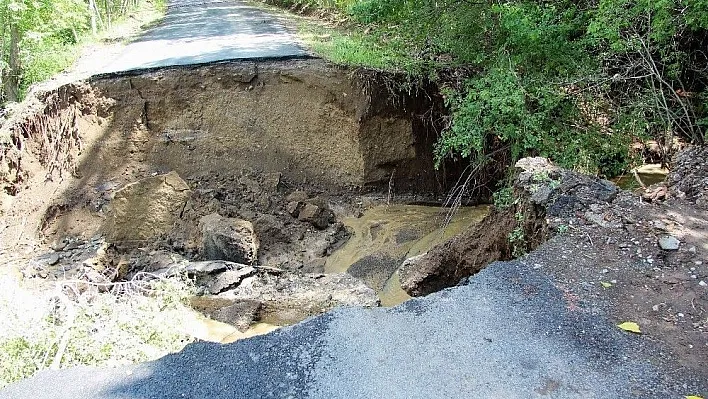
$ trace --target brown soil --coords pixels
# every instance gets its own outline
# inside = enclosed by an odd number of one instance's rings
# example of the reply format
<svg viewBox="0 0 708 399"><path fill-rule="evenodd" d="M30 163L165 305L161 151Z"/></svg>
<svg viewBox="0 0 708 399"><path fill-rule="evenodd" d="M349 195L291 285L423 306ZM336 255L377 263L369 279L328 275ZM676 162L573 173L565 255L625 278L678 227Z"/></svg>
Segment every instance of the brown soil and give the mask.
<svg viewBox="0 0 708 399"><path fill-rule="evenodd" d="M293 229L285 211L285 195L299 189L326 202L332 197L345 199L339 209L346 211L357 195L371 190L395 194L440 192L442 180L432 170L431 140L419 115L428 107L423 97L392 90L394 77L343 70L319 61L247 62L165 70L134 76L113 76L63 86L42 94L2 127L3 144L0 152L3 224L0 228L1 248L26 247L29 251L67 236L82 236L85 240L100 232L114 192L129 183L148 176L174 171L187 181L195 196L185 215L184 230L188 230L199 217L212 212L252 220L262 232L270 232L264 240L265 247L279 247L279 243L310 234L304 223ZM184 236L171 238L176 247L189 246ZM314 241L332 240L319 237Z"/></svg>
<svg viewBox="0 0 708 399"><path fill-rule="evenodd" d="M413 263L404 265L400 272L402 288L414 296L426 295L457 284L464 278L475 274L492 262L499 260L509 260L514 258L516 254L534 249L547 239L547 230L545 221L539 214L539 209L529 204L526 203L500 210L495 210L477 225L444 243L433 248ZM516 229L523 233L522 241L514 243L510 242L509 236ZM516 214L524 215L523 221L517 219Z"/></svg>
<svg viewBox="0 0 708 399"><path fill-rule="evenodd" d="M708 357L708 251L708 214L676 199L662 204L648 204L626 192L601 212L605 221L617 223L613 226L603 227L582 217L573 218L569 233L557 236L525 260L530 266L546 270L560 288L567 292L569 306L584 312L596 312L598 308L609 315L610 319L618 324L627 321L638 322L646 339L658 343L663 352L663 356L701 373L705 373L705 361ZM679 251L666 251L659 248L657 241L663 235L671 235L681 239ZM602 282L612 284L606 288ZM570 223L569 219L559 223Z"/></svg>
<svg viewBox="0 0 708 399"><path fill-rule="evenodd" d="M114 192L127 184L149 176L176 170L193 191L189 204L172 233L149 245L198 257L193 239L199 217L215 212L252 221L261 242L260 264L321 273L323 260L348 234L338 222L322 230L287 213L288 195L302 190L309 201L332 209L339 219L375 202L363 198L369 189L385 201L387 195L420 194L423 201L444 189L444 179L432 172L431 140L420 117L427 104L420 98L392 92L386 83L316 61L291 61L282 63L239 63L167 70L136 76L107 77L87 83L70 84L45 94L2 127L0 146L0 256L5 264L2 273L14 268L25 271L28 262L57 242L79 246L68 261L79 263L96 253L99 241L90 239L100 232ZM423 294L454 284L494 260L511 258L514 248L507 238L518 227L524 232L526 250L532 250L545 239L548 226L558 234L522 259L528 266L543 270L567 293L568 308L608 317L614 322L634 321L640 324L646 340L656 343L666 356L701 374L708 354L708 219L705 209L705 173L679 165L674 169L690 176L690 184L680 184L682 177L675 179L667 202L647 204L639 196L625 192L606 195L593 179L576 177L564 187L548 187L549 199L533 202L546 182L534 182L527 202L491 215L485 224L428 253L433 264L447 266L435 272L416 294ZM656 245L662 235L673 235L682 242L678 251L664 251ZM57 270L55 277L66 276L67 270ZM155 248L138 248L146 254ZM400 100L392 106L391 96Z"/></svg>

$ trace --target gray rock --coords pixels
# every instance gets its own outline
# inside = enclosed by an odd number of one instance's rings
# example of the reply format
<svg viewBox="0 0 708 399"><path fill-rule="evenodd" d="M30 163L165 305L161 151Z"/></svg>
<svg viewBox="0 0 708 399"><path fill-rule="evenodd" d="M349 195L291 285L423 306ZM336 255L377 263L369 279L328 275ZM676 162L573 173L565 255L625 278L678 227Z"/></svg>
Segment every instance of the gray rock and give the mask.
<svg viewBox="0 0 708 399"><path fill-rule="evenodd" d="M312 224L315 227L319 229L326 229L334 220L334 216L333 211L308 202L299 212L298 219Z"/></svg>
<svg viewBox="0 0 708 399"><path fill-rule="evenodd" d="M292 202L302 202L308 199L309 197L308 193L307 193L303 191L294 191L293 193L289 194L286 198L287 201Z"/></svg>
<svg viewBox="0 0 708 399"><path fill-rule="evenodd" d="M614 201L620 191L614 184L608 181L561 169L553 165L545 158L535 157L537 158L523 158L516 163L516 167L520 170L515 186L521 188L530 193L529 198L532 203L546 207L550 216L570 216L579 211L584 211L596 204L606 204Z"/></svg>
<svg viewBox="0 0 708 399"><path fill-rule="evenodd" d="M258 313L262 306L261 301L244 299L242 300L226 299L216 296L198 296L190 298L189 303L192 308L210 317L215 320L233 325L243 332L249 328L253 321L259 317Z"/></svg>
<svg viewBox="0 0 708 399"><path fill-rule="evenodd" d="M218 260L214 261L206 261L190 262L185 266L185 270L188 274L193 275L206 275L220 272L224 271L228 269L236 269L247 266L240 264L236 263L227 261L222 261Z"/></svg>
<svg viewBox="0 0 708 399"><path fill-rule="evenodd" d="M281 182L282 174L278 172L271 173L265 173L261 175L261 181L260 188L264 191L268 193L273 193L277 192Z"/></svg>
<svg viewBox="0 0 708 399"><path fill-rule="evenodd" d="M543 204L547 203L552 192L552 190L548 185L543 185L538 188L532 195L530 199L532 203L539 204Z"/></svg>
<svg viewBox="0 0 708 399"><path fill-rule="evenodd" d="M47 255L46 260L46 264L52 266L52 265L56 265L59 262L60 258L59 254L55 253L51 253Z"/></svg>
<svg viewBox="0 0 708 399"><path fill-rule="evenodd" d="M70 242L64 247L64 251L71 251L82 248L83 242L79 240L75 240L75 241Z"/></svg>
<svg viewBox="0 0 708 399"><path fill-rule="evenodd" d="M161 250L152 251L145 260L139 263L138 267L144 271L149 272L153 272L159 270L168 269L174 265L189 264L189 262L183 257L177 253Z"/></svg>
<svg viewBox="0 0 708 399"><path fill-rule="evenodd" d="M226 306L214 311L211 315L212 319L233 325L243 332L247 330L250 326L258 317L258 313L263 304L259 301L253 300L235 300L232 305Z"/></svg>
<svg viewBox="0 0 708 399"><path fill-rule="evenodd" d="M238 286L230 290L222 292L219 297L224 299L255 300L263 303L260 319L269 323L280 325L291 324L340 306L364 306L371 307L379 305L379 299L374 290L365 285L362 281L347 274L333 274L329 275L313 274L303 275L292 273L281 273L277 275L270 273L259 273L242 280Z"/></svg>
<svg viewBox="0 0 708 399"><path fill-rule="evenodd" d="M667 178L667 182L671 193L676 197L681 198L694 203L700 207L708 208L708 203L706 200L708 197L708 161L708 146L691 146L680 152L676 155L672 163L673 167Z"/></svg>
<svg viewBox="0 0 708 399"><path fill-rule="evenodd" d="M66 241L62 239L63 240L54 241L56 242L52 243L51 248L55 251L60 252L64 250L67 245Z"/></svg>
<svg viewBox="0 0 708 399"><path fill-rule="evenodd" d="M672 236L663 236L659 239L658 243L661 249L669 251L678 250L680 245L680 241L676 238Z"/></svg>
<svg viewBox="0 0 708 399"><path fill-rule="evenodd" d="M286 206L286 210L290 215L294 217L298 217L300 210L303 206L302 202L294 201L290 201Z"/></svg>
<svg viewBox="0 0 708 399"><path fill-rule="evenodd" d="M605 220L605 217L601 214L595 213L590 211L586 211L584 215L587 220L592 222L597 225L604 228L621 228L622 224L617 222L609 221Z"/></svg>
<svg viewBox="0 0 708 399"><path fill-rule="evenodd" d="M228 270L218 275L208 287L209 292L212 294L218 294L228 289L238 285L243 279L256 273L256 269L250 266L247 266L236 270Z"/></svg>
<svg viewBox="0 0 708 399"><path fill-rule="evenodd" d="M210 260L225 260L238 263L251 264L256 263L259 244L252 223L241 219L223 217L217 214L211 214L201 218L200 222L202 234L202 252L205 257Z"/></svg>
<svg viewBox="0 0 708 399"><path fill-rule="evenodd" d="M48 253L33 259L30 263L31 267L39 268L43 268L49 266L53 266L59 263L60 257L58 253Z"/></svg>

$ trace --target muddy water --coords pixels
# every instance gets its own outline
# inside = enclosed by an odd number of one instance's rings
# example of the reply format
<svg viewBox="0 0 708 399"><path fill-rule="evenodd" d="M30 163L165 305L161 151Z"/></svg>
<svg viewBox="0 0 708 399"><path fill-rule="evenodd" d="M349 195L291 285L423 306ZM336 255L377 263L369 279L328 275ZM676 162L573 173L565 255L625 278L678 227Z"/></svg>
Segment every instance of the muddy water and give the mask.
<svg viewBox="0 0 708 399"><path fill-rule="evenodd" d="M383 306L393 306L411 298L401 289L396 270L405 259L425 252L435 245L442 242L459 233L469 226L482 220L489 212L489 206L466 207L460 208L448 221L448 209L438 207L411 205L381 205L369 209L359 218L352 217L344 219L344 224L354 232L348 242L329 257L325 265L325 273L348 272L356 277L361 278L379 294Z"/></svg>
<svg viewBox="0 0 708 399"><path fill-rule="evenodd" d="M612 179L615 184L621 188L628 190L637 188L639 184L634 176L635 172L644 185L648 187L653 184L659 183L664 181L668 173L668 169L664 168L659 164L649 164L645 165L642 165L626 175Z"/></svg>
<svg viewBox="0 0 708 399"><path fill-rule="evenodd" d="M325 266L325 273L335 273L348 272L357 277L361 278L377 291L383 306L393 306L401 303L410 298L401 288L396 270L406 258L424 253L432 247L463 231L467 227L482 220L488 214L489 206L463 207L448 219L448 210L440 207L409 205L393 205L371 207L359 218L352 217L343 219L344 224L354 232L348 242L329 257ZM223 343L229 343L237 340L267 333L280 327L277 320L264 320L251 326L247 331L241 332L231 325L212 320L195 313L192 320L185 327L192 336L202 340Z"/></svg>
<svg viewBox="0 0 708 399"><path fill-rule="evenodd" d="M261 322L253 324L247 331L242 332L232 325L210 319L194 311L187 311L186 318L183 328L186 333L200 340L225 344L234 342L238 340L268 333L280 327L280 326Z"/></svg>

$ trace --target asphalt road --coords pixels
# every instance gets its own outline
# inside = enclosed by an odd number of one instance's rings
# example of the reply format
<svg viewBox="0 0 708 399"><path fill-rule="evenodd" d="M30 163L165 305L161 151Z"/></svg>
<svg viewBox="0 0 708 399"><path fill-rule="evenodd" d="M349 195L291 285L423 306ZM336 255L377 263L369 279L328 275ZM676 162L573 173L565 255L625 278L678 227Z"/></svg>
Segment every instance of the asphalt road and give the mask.
<svg viewBox="0 0 708 399"><path fill-rule="evenodd" d="M308 53L299 45L295 37L287 31L277 17L261 9L237 0L170 0L166 15L162 22L146 32L137 40L127 45L124 51L116 58L108 62L99 73L112 73L171 66L198 64L237 59L306 57Z"/></svg>
<svg viewBox="0 0 708 399"><path fill-rule="evenodd" d="M190 345L181 352L149 363L115 369L78 368L54 372L45 372L0 391L0 398L15 399L38 398L76 399L221 398L393 398L680 398L705 391L708 384L665 360L645 337L621 331L595 311L581 311L569 306L563 294L543 274L520 262L494 263L463 285L388 309L342 309L270 334L226 345L199 343Z"/></svg>

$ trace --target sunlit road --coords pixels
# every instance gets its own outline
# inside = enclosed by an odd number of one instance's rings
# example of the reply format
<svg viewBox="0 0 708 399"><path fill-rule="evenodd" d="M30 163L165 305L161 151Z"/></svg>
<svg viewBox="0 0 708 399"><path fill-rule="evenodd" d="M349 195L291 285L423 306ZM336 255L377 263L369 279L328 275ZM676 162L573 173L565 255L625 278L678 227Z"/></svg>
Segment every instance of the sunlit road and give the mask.
<svg viewBox="0 0 708 399"><path fill-rule="evenodd" d="M121 54L102 68L101 73L110 73L169 66L197 64L236 59L296 57L308 54L298 43L295 37L287 31L275 16L261 9L236 0L171 0L166 15L161 23L148 31L135 41L127 45Z"/></svg>

